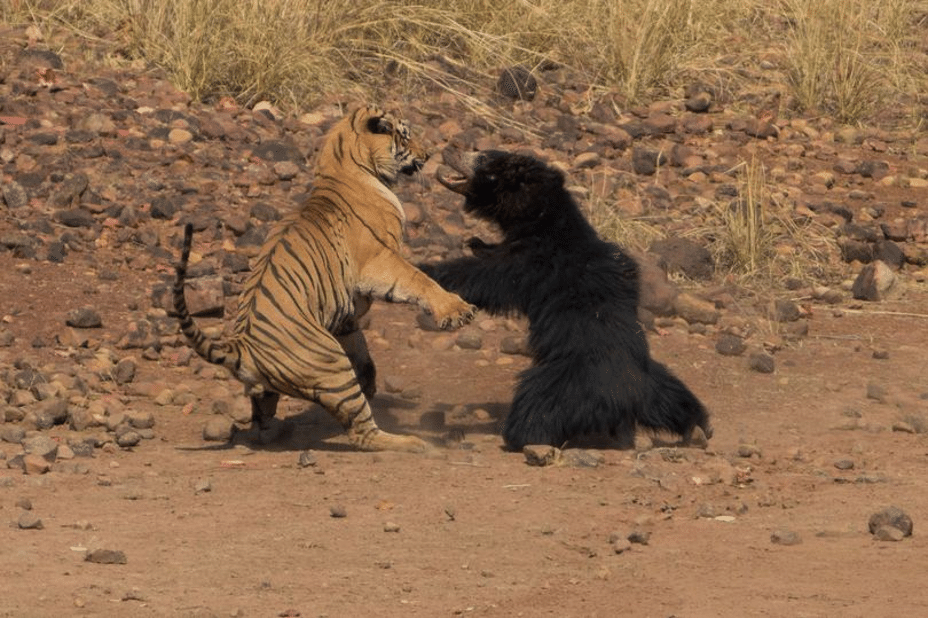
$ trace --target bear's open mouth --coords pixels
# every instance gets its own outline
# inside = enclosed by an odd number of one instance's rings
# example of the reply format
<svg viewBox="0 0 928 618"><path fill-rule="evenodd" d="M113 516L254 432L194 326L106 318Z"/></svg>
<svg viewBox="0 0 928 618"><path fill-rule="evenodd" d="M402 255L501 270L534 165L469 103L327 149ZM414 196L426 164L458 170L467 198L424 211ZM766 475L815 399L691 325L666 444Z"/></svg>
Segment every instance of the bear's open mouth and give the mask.
<svg viewBox="0 0 928 618"><path fill-rule="evenodd" d="M463 193L469 179L466 175L460 174L449 166L442 165L436 170L436 177L440 184L453 191L459 193Z"/></svg>
<svg viewBox="0 0 928 618"><path fill-rule="evenodd" d="M463 194L468 183L472 176L477 153L463 153L452 146L443 150L442 155L444 164L437 169L436 177L440 184L453 191Z"/></svg>

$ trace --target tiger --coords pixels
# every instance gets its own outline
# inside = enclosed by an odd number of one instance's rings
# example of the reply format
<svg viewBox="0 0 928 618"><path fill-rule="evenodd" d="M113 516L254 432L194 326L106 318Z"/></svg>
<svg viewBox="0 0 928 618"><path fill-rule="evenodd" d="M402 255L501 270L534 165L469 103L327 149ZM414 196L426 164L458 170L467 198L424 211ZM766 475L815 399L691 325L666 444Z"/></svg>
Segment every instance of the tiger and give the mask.
<svg viewBox="0 0 928 618"><path fill-rule="evenodd" d="M417 436L393 434L380 429L373 416L369 401L375 393L375 367L359 324L374 299L417 304L443 329L458 328L473 319L475 307L445 290L400 255L405 214L398 197L391 191L400 174L413 175L421 169L429 155L411 138L408 121L374 106L365 106L346 115L326 134L315 164L313 187L300 207L280 220L260 249L239 298L239 306L232 333L224 339L208 339L190 315L185 298L185 281L192 243L193 225L186 224L172 292L174 309L187 342L206 361L227 367L244 386L252 408L251 421L263 432L270 428L281 394L318 403L342 425L350 442L359 450L425 451L428 444Z"/></svg>

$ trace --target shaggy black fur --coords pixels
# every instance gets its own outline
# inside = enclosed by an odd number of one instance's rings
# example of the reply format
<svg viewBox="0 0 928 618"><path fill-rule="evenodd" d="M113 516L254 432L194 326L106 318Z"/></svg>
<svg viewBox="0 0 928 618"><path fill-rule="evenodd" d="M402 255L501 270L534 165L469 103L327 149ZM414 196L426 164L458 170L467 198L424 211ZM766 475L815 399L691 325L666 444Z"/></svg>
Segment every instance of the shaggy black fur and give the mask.
<svg viewBox="0 0 928 618"><path fill-rule="evenodd" d="M650 358L646 336L637 320L638 272L636 263L618 247L600 239L565 188L563 173L532 157L496 151L466 154L445 153L445 161L461 176L449 177L447 167L439 171L439 182L466 197L464 210L499 226L504 238L499 244L488 244L476 237L467 243L474 255L420 267L444 287L461 295L464 299L493 314L522 313L529 319L533 365L522 374L502 433L509 448L520 449L527 444L563 445L569 440L588 434L610 433L622 447L632 446L636 427L672 432L688 440L695 426L712 436L708 413L696 396L661 364Z"/></svg>

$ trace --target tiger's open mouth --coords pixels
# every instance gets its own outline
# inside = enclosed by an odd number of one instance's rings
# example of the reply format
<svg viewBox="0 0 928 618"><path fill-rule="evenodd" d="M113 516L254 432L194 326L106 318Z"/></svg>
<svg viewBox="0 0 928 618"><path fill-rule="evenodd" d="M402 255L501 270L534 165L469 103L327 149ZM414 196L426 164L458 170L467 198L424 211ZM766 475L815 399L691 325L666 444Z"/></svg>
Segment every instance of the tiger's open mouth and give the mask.
<svg viewBox="0 0 928 618"><path fill-rule="evenodd" d="M440 184L457 193L463 194L473 174L479 152L463 153L455 148L446 148L442 153L444 165L440 166L436 172L436 178Z"/></svg>

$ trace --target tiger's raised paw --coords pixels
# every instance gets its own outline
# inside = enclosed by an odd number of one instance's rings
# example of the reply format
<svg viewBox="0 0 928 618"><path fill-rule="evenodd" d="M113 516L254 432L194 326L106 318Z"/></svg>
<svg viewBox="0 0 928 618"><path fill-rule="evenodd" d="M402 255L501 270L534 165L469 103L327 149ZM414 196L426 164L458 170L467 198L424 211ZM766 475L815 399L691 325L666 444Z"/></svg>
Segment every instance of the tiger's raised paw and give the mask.
<svg viewBox="0 0 928 618"><path fill-rule="evenodd" d="M453 330L461 327L469 323L475 316L477 309L475 306L464 301L455 295L453 295L454 302L447 303L448 307L441 311L436 308L431 315L438 327L444 330Z"/></svg>

